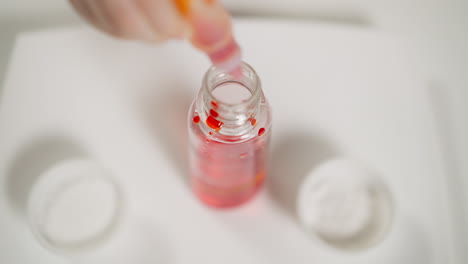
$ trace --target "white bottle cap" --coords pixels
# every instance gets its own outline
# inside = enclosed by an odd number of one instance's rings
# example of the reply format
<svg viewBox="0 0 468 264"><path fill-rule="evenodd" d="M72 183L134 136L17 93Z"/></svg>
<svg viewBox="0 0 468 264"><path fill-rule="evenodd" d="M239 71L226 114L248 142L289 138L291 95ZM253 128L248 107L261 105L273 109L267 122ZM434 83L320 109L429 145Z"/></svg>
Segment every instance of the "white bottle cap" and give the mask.
<svg viewBox="0 0 468 264"><path fill-rule="evenodd" d="M347 159L341 158L328 161L316 168L306 178L300 188L297 203L298 212L301 223L308 233L318 236L322 240L339 248L362 248L373 244L382 238L391 221L393 210L389 192L377 176L375 171L359 162Z"/></svg>
<svg viewBox="0 0 468 264"><path fill-rule="evenodd" d="M93 162L85 159L70 159L58 163L50 168L40 176L37 183L33 187L28 200L28 215L30 227L37 238L44 246L60 253L75 253L96 246L108 238L114 229L119 212L120 196L117 186L110 176L108 172Z"/></svg>

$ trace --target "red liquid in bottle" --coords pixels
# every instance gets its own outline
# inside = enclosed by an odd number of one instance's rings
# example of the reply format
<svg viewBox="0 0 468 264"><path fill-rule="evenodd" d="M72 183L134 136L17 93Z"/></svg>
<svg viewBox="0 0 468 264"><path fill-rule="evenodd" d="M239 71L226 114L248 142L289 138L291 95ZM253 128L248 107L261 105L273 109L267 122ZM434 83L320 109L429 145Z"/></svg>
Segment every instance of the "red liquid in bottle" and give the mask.
<svg viewBox="0 0 468 264"><path fill-rule="evenodd" d="M190 153L190 180L192 189L198 198L206 204L218 208L230 207L241 204L251 198L259 189L262 185L266 176L268 149L271 121L270 108L261 90L260 82L255 72L250 66L243 64L242 68L243 76L239 79L226 79L226 73L221 72L215 68L211 68L205 75L205 80L200 91L191 108L189 117ZM194 115L200 117L194 119Z"/></svg>
<svg viewBox="0 0 468 264"><path fill-rule="evenodd" d="M191 185L196 195L204 202L209 205L216 207L230 207L242 203L252 197L263 183L266 172L266 164L268 149L268 138L264 135L260 137L257 136L241 143L229 142L221 142L215 139L205 136L200 129L195 128L193 136L198 138L195 140L201 143L197 146L193 146L190 154L193 161L191 169Z"/></svg>

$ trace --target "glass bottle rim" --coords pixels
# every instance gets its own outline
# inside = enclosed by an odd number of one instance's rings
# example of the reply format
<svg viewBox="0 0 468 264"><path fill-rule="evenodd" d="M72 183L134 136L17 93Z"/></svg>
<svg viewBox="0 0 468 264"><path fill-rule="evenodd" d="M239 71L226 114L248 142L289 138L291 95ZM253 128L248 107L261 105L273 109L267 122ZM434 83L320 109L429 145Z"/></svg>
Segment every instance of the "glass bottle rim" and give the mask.
<svg viewBox="0 0 468 264"><path fill-rule="evenodd" d="M202 83L202 88L205 93L209 95L209 99L212 100L226 108L247 108L258 103L258 101L262 94L261 83L260 79L255 71L247 62L241 61L241 76L238 78L233 77L230 73L223 71L215 66L211 66L205 74ZM251 92L251 96L249 98L238 103L228 103L221 100L216 97L213 92L217 86L222 83L213 85L209 81L223 75L230 75L231 77L229 81L232 82L237 82L241 84L247 88ZM242 80L242 76L248 78L251 83L250 85L246 85Z"/></svg>

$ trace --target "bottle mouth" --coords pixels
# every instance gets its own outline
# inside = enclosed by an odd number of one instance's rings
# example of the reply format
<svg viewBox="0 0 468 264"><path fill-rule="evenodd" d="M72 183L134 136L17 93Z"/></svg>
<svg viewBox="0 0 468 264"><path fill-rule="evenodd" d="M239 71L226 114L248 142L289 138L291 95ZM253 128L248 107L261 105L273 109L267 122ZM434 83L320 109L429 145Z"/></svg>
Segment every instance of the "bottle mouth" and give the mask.
<svg viewBox="0 0 468 264"><path fill-rule="evenodd" d="M204 93L208 95L206 99L210 99L208 103L214 102L216 107L233 108L247 108L251 105L258 104L258 101L262 94L260 80L254 69L248 64L244 62L241 62L239 72L233 73L223 68L216 66L212 66L205 74L203 82L203 87ZM239 90L243 89L249 93L249 97L243 94L236 93L233 91L230 93L218 93L217 91L225 85L230 85L231 89L240 88ZM237 96L241 99L236 101L233 97Z"/></svg>
<svg viewBox="0 0 468 264"><path fill-rule="evenodd" d="M260 80L254 69L243 61L240 66L240 73L234 74L216 66L212 66L206 73L203 80L201 96L202 104L202 117L218 122L217 125L221 125L216 131L224 135L241 135L248 128L249 120L255 117L259 109L263 95Z"/></svg>

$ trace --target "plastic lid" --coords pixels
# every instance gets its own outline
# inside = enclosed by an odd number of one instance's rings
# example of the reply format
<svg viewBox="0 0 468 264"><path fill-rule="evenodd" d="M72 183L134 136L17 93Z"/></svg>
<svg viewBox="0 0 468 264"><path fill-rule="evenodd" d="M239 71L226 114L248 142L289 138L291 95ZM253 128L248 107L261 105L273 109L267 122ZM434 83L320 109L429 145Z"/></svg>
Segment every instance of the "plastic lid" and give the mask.
<svg viewBox="0 0 468 264"><path fill-rule="evenodd" d="M300 188L297 204L299 219L308 233L313 234L329 244L341 248L354 249L366 247L376 243L383 238L390 225L393 209L389 192L374 170L357 161L341 158L325 162L311 172L306 178Z"/></svg>
<svg viewBox="0 0 468 264"><path fill-rule="evenodd" d="M105 170L93 162L85 159L72 159L63 161L53 166L41 175L38 182L34 185L28 201L28 211L29 223L33 232L40 242L48 248L61 253L72 253L91 248L106 240L112 232L117 222L120 204L120 195L116 184Z"/></svg>

